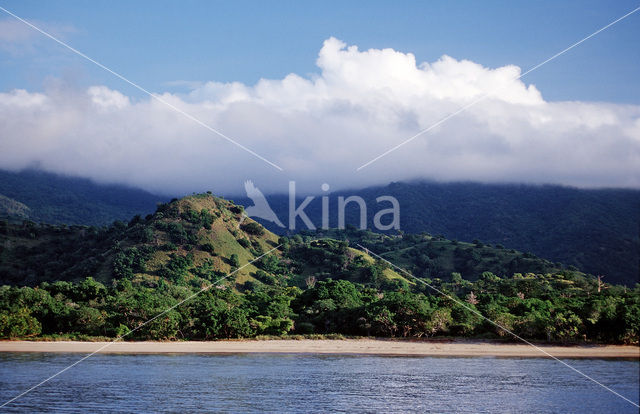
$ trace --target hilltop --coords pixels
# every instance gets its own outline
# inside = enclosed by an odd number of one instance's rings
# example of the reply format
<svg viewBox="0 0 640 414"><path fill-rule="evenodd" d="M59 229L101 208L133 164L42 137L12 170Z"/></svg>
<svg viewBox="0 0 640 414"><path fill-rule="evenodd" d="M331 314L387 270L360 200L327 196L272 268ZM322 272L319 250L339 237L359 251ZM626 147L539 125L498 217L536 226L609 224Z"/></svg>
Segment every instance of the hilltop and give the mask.
<svg viewBox="0 0 640 414"><path fill-rule="evenodd" d="M128 223L117 221L108 227L42 225L27 221L19 225L0 221L0 283L19 285L35 285L42 282L79 281L89 276L102 283L109 283L115 279L125 278L133 282L154 286L162 282L201 285L234 272L233 280L240 290L245 284L260 283L276 283L277 275L295 278L293 284L302 285L305 278L315 274L309 270L294 276L291 269L295 267L290 260L280 263L283 249L277 249L257 263L249 264L254 259L278 246L280 238L243 214L243 207L207 193L189 196L159 205L154 213L143 218L137 214ZM373 258L362 259L363 254L345 245L333 251L331 242L322 242L322 251L328 254L345 254L355 259L353 265L345 263L341 264L344 277L366 282L366 276L355 277L352 268L361 262L357 258L372 264ZM384 276L393 279L404 279L394 272L387 271ZM304 267L308 261L304 257L297 267ZM300 246L291 249L291 253L300 250ZM308 248L317 248L318 244L311 244Z"/></svg>
<svg viewBox="0 0 640 414"><path fill-rule="evenodd" d="M250 219L242 221L242 208L209 194L190 196L158 206L155 212L143 218L137 214L128 223L117 221L108 227L40 225L32 222L15 225L5 223L0 229L2 245L0 268L0 280L5 283L20 284L34 284L44 281L66 280L76 281L92 275L96 280L106 283L115 278L125 277L134 281L153 283L161 278L177 281L197 275L205 279L231 272L233 268L246 263L277 245L278 237ZM253 279L251 275L259 269L250 265L239 270L236 276L240 283Z"/></svg>

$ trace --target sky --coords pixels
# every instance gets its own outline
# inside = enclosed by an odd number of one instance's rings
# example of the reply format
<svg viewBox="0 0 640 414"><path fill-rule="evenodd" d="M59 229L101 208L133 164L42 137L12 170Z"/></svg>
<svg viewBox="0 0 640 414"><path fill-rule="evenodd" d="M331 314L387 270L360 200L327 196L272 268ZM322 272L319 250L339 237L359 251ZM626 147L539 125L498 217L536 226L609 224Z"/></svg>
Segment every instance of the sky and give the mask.
<svg viewBox="0 0 640 414"><path fill-rule="evenodd" d="M0 168L15 170L35 167L58 173L88 177L100 182L121 183L169 194L211 190L218 193L241 193L244 180L252 180L266 192L285 192L293 179L301 192L318 192L323 182L337 190L419 178L448 181L551 183L584 187L640 187L640 18L640 11L521 78L521 74L640 5L630 1L502 2L209 2L45 2L0 0L0 5L161 98L161 103L0 10ZM467 109L365 167L358 168L467 105Z"/></svg>

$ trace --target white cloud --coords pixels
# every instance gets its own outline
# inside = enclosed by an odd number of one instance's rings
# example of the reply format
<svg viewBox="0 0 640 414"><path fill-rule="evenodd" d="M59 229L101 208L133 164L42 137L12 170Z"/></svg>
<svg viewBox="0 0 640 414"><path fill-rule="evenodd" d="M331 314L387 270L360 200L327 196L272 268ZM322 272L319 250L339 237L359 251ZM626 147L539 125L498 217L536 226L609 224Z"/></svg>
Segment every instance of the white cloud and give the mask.
<svg viewBox="0 0 640 414"><path fill-rule="evenodd" d="M130 101L128 97L117 91L112 90L104 86L93 86L88 88L87 92L92 101L98 108L122 110L130 105Z"/></svg>
<svg viewBox="0 0 640 414"><path fill-rule="evenodd" d="M444 56L436 62L416 64L415 56L390 49L361 51L332 37L324 42L317 61L320 73L307 78L291 74L280 80L261 80L256 84L206 82L185 95L165 93L161 97L286 169L283 174L153 99L133 101L118 91L96 85L80 93L57 88L42 94L17 90L0 94L0 167L15 169L37 164L50 171L87 176L103 181L128 183L155 191L184 192L212 189L217 192L241 193L243 180L250 178L264 191L287 191L286 180L296 179L305 190L317 192L324 181L334 189L369 185L420 177L444 180L556 183L590 187L609 186L640 187L640 106L587 102L547 102L535 87L516 79L521 73L516 65L490 69L473 62ZM486 93L489 98L357 173L355 168Z"/></svg>

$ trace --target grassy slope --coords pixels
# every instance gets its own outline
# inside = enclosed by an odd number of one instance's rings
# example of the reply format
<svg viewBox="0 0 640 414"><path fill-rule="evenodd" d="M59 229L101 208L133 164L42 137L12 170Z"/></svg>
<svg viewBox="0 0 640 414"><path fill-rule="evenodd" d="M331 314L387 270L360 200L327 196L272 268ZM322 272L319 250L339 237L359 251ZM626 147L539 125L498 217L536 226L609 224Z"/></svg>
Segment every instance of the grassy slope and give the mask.
<svg viewBox="0 0 640 414"><path fill-rule="evenodd" d="M368 228L374 229L373 220L375 212L390 207L388 203L377 204L376 198L383 195L395 196L401 206L400 227L403 232L415 234L425 232L435 235L441 234L448 239L470 242L476 239L493 244L498 244L579 268L593 274L605 275L607 281L632 286L639 281L640 271L640 190L602 189L593 190L547 185L513 185L466 183L409 182L334 193L330 194L330 226L337 226L338 196L359 195L366 201L368 214ZM267 196L271 206L279 217L286 219L289 199L286 195ZM317 226L321 221L321 197L317 197L304 210ZM360 212L354 203L346 209L346 224L359 225ZM251 204L250 200L234 197L241 204ZM295 228L306 228L302 222L298 222Z"/></svg>
<svg viewBox="0 0 640 414"><path fill-rule="evenodd" d="M312 276L331 274L331 278L340 278L331 272L330 266L311 263L307 261L302 269L296 276L297 280L294 284L298 285L302 287L306 278ZM347 250L350 257L354 258L362 258L366 263L373 264L377 261L373 257L360 250L348 246ZM407 282L409 284L414 284L411 280L407 279L391 268L385 268L383 271L383 277L387 280L399 280ZM351 281L358 282L357 277L358 275L353 275L357 279Z"/></svg>
<svg viewBox="0 0 640 414"><path fill-rule="evenodd" d="M408 279L403 276L392 268L385 268L383 271L383 275L390 280L401 280L405 281L409 284L416 284L410 278ZM375 263L375 258L368 254L360 250L351 249L354 250L356 255L363 258L366 262L371 263Z"/></svg>
<svg viewBox="0 0 640 414"><path fill-rule="evenodd" d="M266 252L277 246L278 236L266 230L263 235L251 235L240 228L241 213L231 211L235 207L231 202L208 195L196 195L186 197L173 203L181 214L190 210L195 211L209 210L220 214L214 221L210 228L202 228L197 231L199 246L187 252L183 246L179 247L177 254L182 255L189 253L193 254L194 267L201 267L207 259L213 261L213 269L226 274L234 270L227 260L234 254L238 256L240 267L255 259L256 255L251 250L240 245L239 240L246 239L250 243L255 242L259 244L262 251ZM249 281L255 281L252 275L259 269L251 264L240 269L235 275L236 282L240 284ZM165 252L155 252L150 260L151 265L149 269L153 274L169 261L169 255ZM204 243L213 244L215 253L214 256L201 248ZM166 232L159 232L159 242L168 242L169 238ZM166 219L162 221L184 223L183 219ZM242 223L252 222L251 218L246 220ZM272 254L279 255L279 251L275 250Z"/></svg>
<svg viewBox="0 0 640 414"><path fill-rule="evenodd" d="M319 234L325 237L347 240L353 245L360 244L400 267L412 272L416 276L423 277L449 279L453 272L461 273L466 280L476 280L483 272L488 271L500 276L510 276L515 273L552 273L564 268L561 264L548 261L529 254L510 249L481 244L468 243L449 240L425 234L420 235L388 236L352 228L343 231L333 230L324 230L314 234ZM309 237L313 237L312 233L306 233Z"/></svg>
<svg viewBox="0 0 640 414"><path fill-rule="evenodd" d="M229 201L205 193L186 197L160 206L157 212L144 218L136 217L129 222L104 228L80 226L54 226L29 223L19 224L3 224L0 228L0 284L35 285L41 282L62 280L77 281L89 276L108 284L115 276L114 269L121 256L133 256L133 252L147 252L142 269L131 265L133 281L154 286L168 274L166 270L173 257L189 257L193 260L186 273L186 281L196 283L203 274L225 275L235 270L230 261L231 255L237 255L240 267L233 279L239 287L246 282L258 282L254 277L258 269L254 264L244 265L277 246L279 237L265 229L259 234L248 233L244 226L254 221L248 218L241 223L242 209ZM303 284L304 277L325 271L324 267L307 265L298 277ZM349 248L352 257L361 257L369 263L375 262L372 258L357 250ZM388 279L404 279L400 275L387 268L383 276ZM199 218L204 210L212 219L205 227ZM184 230L183 239L177 241L174 233L176 227ZM275 250L271 254L282 258L281 250ZM141 239L140 234L146 231L147 235ZM207 246L213 246L213 254Z"/></svg>
<svg viewBox="0 0 640 414"><path fill-rule="evenodd" d="M241 266L255 258L254 249L242 247L237 240L242 239L257 243L264 252L277 245L278 237L267 230L260 236L248 234L239 227L240 213L230 211L234 206L228 201L208 195L193 195L167 205L175 217L156 214L123 230L120 234L110 234L109 230L101 230L98 236L92 236L98 229L79 226L65 227L33 225L32 229L19 225L8 225L3 232L0 228L0 283L23 284L33 284L47 280L77 280L90 276L107 283L113 277L112 270L114 258L119 250L155 248L169 243L171 238L168 232L162 229L163 225L176 224L196 234L197 242L193 246L186 243L176 243L176 250L169 252L157 248L148 259L146 272L135 274L138 279L157 280L161 269L168 263L170 255L185 256L190 252L193 256L193 267L199 267L207 260L211 260L215 271L226 273L232 271L228 260L232 254L237 254ZM209 210L215 218L210 228L198 228L180 216L190 210L201 212L202 208ZM250 264L238 271L235 277L239 283L252 279L251 275L258 269ZM154 232L150 241L141 242L135 234L143 228L150 228ZM201 248L205 243L211 243L215 250L214 256ZM82 263L95 263L89 272Z"/></svg>

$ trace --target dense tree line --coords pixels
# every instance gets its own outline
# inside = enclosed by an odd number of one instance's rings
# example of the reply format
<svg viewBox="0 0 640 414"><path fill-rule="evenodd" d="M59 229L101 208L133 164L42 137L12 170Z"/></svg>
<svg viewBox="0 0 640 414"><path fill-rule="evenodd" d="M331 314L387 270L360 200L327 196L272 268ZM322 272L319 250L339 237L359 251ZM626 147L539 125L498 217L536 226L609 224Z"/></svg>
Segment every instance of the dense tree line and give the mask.
<svg viewBox="0 0 640 414"><path fill-rule="evenodd" d="M334 334L391 337L463 336L467 337L510 338L509 334L479 316L484 315L518 335L528 339L559 342L590 341L624 343L637 343L640 330L640 289L610 288L600 292L569 275L517 275L506 280L487 272L476 282L470 282L455 276L450 284L432 281L446 296L432 291L422 283L394 290L383 290L362 284L328 278L304 289L279 283L271 284L253 283L250 290L240 293L224 284L209 289L130 334L126 339L186 339L197 340L295 334ZM4 338L32 337L54 335L117 337L128 332L194 293L195 287L162 281L155 287L135 285L127 279L118 279L109 287L89 278L79 283L62 282L44 283L36 287L0 287L0 335Z"/></svg>

